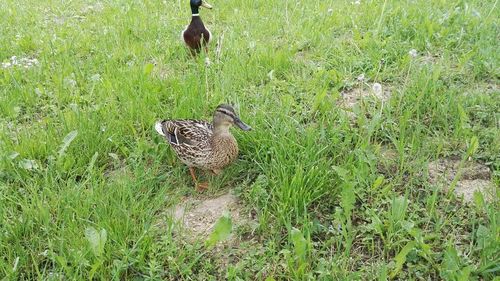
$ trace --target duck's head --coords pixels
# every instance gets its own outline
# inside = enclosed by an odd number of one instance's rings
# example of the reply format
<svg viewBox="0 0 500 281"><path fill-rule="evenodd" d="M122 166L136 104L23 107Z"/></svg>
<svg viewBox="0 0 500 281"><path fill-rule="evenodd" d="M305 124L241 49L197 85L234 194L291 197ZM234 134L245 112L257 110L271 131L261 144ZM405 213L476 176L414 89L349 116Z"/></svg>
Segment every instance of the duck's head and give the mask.
<svg viewBox="0 0 500 281"><path fill-rule="evenodd" d="M192 14L198 14L199 12L199 6L204 7L208 9L212 9L212 6L209 4L204 0L190 0L190 7L191 5Z"/></svg>
<svg viewBox="0 0 500 281"><path fill-rule="evenodd" d="M227 130L233 125L234 125L245 131L251 130L252 128L239 119L238 115L235 112L232 106L225 104L220 104L215 111L213 119L213 123L215 130Z"/></svg>

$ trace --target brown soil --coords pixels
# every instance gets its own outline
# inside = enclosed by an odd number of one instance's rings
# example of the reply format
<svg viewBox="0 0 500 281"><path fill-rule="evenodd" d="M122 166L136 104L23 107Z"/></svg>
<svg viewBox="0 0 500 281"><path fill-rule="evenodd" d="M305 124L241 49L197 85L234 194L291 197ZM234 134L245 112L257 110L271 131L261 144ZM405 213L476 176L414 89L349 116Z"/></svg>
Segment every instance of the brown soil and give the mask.
<svg viewBox="0 0 500 281"><path fill-rule="evenodd" d="M454 191L460 198L462 196L467 203L473 200L473 196L475 191L481 192L487 201L491 201L494 197L495 190L494 185L491 181L491 173L488 167L484 165L471 161L466 161L459 172L460 159L452 158L442 158L428 164L429 180L432 184L442 185L445 191L447 191L455 177L458 175L460 176Z"/></svg>
<svg viewBox="0 0 500 281"><path fill-rule="evenodd" d="M227 193L214 198L200 199L188 199L175 206L170 210L175 221L182 225L183 233L189 238L199 239L203 237L207 237L212 231L213 227L220 217L228 213L232 219L233 227L240 225L244 221L241 216L241 210L238 204L238 198L230 193Z"/></svg>
<svg viewBox="0 0 500 281"><path fill-rule="evenodd" d="M340 103L347 108L352 108L359 102L367 97L372 97L381 101L386 101L390 98L391 94L390 89L382 85L382 91L378 93L372 89L366 86L364 87L357 87L349 90L341 91L341 99Z"/></svg>

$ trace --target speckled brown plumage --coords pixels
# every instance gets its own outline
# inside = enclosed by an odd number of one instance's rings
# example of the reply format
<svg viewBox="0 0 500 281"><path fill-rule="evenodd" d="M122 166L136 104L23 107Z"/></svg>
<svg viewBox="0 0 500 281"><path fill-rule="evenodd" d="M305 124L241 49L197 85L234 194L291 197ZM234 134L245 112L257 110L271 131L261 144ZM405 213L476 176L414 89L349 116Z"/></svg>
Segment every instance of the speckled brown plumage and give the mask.
<svg viewBox="0 0 500 281"><path fill-rule="evenodd" d="M176 153L180 160L187 165L190 169L194 167L213 171L214 173L219 174L222 169L234 161L237 157L239 151L237 141L231 133L229 129L233 124L248 132L251 128L240 120L231 106L222 104L218 106L214 114L214 118L212 123L200 120L164 120L156 123L155 128L158 133L166 138L172 148ZM194 180L196 181L193 170L191 172Z"/></svg>

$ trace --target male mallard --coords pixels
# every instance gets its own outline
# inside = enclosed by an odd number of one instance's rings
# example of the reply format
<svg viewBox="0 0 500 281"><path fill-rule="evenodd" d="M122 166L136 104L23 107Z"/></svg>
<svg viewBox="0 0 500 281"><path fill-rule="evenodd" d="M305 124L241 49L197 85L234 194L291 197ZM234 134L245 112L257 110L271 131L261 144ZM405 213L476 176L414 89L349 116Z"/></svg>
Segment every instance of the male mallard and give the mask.
<svg viewBox="0 0 500 281"><path fill-rule="evenodd" d="M158 133L166 138L170 145L182 162L188 166L192 177L196 185L197 189L204 189L208 188L208 183L198 183L194 171L194 167L212 171L216 174L220 173L222 169L236 159L238 154L238 145L236 140L229 130L233 124L245 131L251 130L251 127L242 122L236 114L233 108L230 105L222 104L217 107L214 113L212 123L198 120L166 120L160 121L155 124L155 128Z"/></svg>
<svg viewBox="0 0 500 281"><path fill-rule="evenodd" d="M202 46L206 46L210 41L211 37L212 37L210 32L204 25L199 15L199 7L201 6L210 9L213 7L204 0L190 0L190 4L192 13L192 19L189 25L182 32L181 36L184 41L191 51L193 55L199 52Z"/></svg>

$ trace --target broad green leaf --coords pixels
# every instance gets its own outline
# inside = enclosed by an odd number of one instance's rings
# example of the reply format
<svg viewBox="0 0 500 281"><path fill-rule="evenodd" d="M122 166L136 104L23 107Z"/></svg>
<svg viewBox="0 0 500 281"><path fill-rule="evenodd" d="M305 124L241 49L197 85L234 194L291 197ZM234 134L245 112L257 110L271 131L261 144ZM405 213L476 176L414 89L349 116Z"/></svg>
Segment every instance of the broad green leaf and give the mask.
<svg viewBox="0 0 500 281"><path fill-rule="evenodd" d="M402 196L393 199L391 209L391 219L394 224L403 220L405 216L408 204L408 202L406 198Z"/></svg>
<svg viewBox="0 0 500 281"><path fill-rule="evenodd" d="M208 239L206 242L207 247L208 246L213 246L217 243L226 239L230 236L232 229L232 221L229 215L228 216L227 214L218 219L218 220L215 225L213 230Z"/></svg>
<svg viewBox="0 0 500 281"><path fill-rule="evenodd" d="M473 155L477 150L479 146L478 139L476 136L473 136L470 141L470 143L469 147L467 151L467 156L469 157Z"/></svg>
<svg viewBox="0 0 500 281"><path fill-rule="evenodd" d="M382 176L381 176L377 177L377 178L372 185L372 189L376 189L381 186L384 180L384 177Z"/></svg>
<svg viewBox="0 0 500 281"><path fill-rule="evenodd" d="M341 206L344 211L346 219L348 219L349 220L351 216L351 212L354 207L355 199L355 194L354 189L352 184L348 182L346 182L343 186L341 193Z"/></svg>
<svg viewBox="0 0 500 281"><path fill-rule="evenodd" d="M457 252L455 248L451 246L448 246L444 254L443 260L441 264L441 265L444 270L453 272L458 270L459 268L460 260L458 256Z"/></svg>
<svg viewBox="0 0 500 281"><path fill-rule="evenodd" d="M144 68L144 73L145 75L149 75L152 71L154 67L155 66L151 63L149 63L145 65Z"/></svg>
<svg viewBox="0 0 500 281"><path fill-rule="evenodd" d="M471 272L471 268L467 266L462 268L462 262L455 248L449 245L446 249L443 258L443 260L441 264L441 268L440 275L443 279L448 280L453 280L464 281L469 280L469 276Z"/></svg>
<svg viewBox="0 0 500 281"><path fill-rule="evenodd" d="M476 232L476 236L477 242L479 249L484 249L488 247L489 245L490 234L490 230L486 227L482 225L480 225L477 230Z"/></svg>
<svg viewBox="0 0 500 281"><path fill-rule="evenodd" d="M384 230L384 225L383 223L378 216L378 215L373 212L371 217L372 221L372 222L370 225L370 226L377 234L382 235Z"/></svg>
<svg viewBox="0 0 500 281"><path fill-rule="evenodd" d="M470 274L472 270L471 266L469 266L462 268L458 273L458 281L466 281L470 280Z"/></svg>
<svg viewBox="0 0 500 281"><path fill-rule="evenodd" d="M104 252L104 248L107 238L107 233L105 229L102 229L99 233L95 228L91 227L87 227L85 230L85 236L91 247L91 249L95 256L101 256Z"/></svg>
<svg viewBox="0 0 500 281"><path fill-rule="evenodd" d="M480 211L483 210L484 206L485 206L485 202L483 194L479 191L475 190L473 194L473 200L477 209Z"/></svg>
<svg viewBox="0 0 500 281"><path fill-rule="evenodd" d="M295 228L292 228L291 232L291 236L292 242L294 246L294 251L297 258L302 261L305 260L306 256L307 246L307 242L303 235L301 231Z"/></svg>
<svg viewBox="0 0 500 281"><path fill-rule="evenodd" d="M87 171L91 171L93 168L98 157L99 153L97 152L95 152L91 159L87 168Z"/></svg>
<svg viewBox="0 0 500 281"><path fill-rule="evenodd" d="M407 256L411 251L415 249L415 245L416 243L415 241L411 241L406 244L400 252L396 255L395 260L396 264L395 268L391 273L390 275L391 279L395 277L401 270L403 266L406 261Z"/></svg>
<svg viewBox="0 0 500 281"><path fill-rule="evenodd" d="M349 171L339 166L332 166L332 168L342 180L347 180Z"/></svg>
<svg viewBox="0 0 500 281"><path fill-rule="evenodd" d="M317 93L314 99L313 110L315 111L320 110L325 98L327 94L327 92L328 91L324 90Z"/></svg>
<svg viewBox="0 0 500 281"><path fill-rule="evenodd" d="M388 280L387 271L387 266L386 264L382 264L382 265L379 270L378 279L380 281L384 281Z"/></svg>
<svg viewBox="0 0 500 281"><path fill-rule="evenodd" d="M61 157L65 152L71 143L76 137L78 135L78 131L76 130L74 130L67 134L64 138L61 146L58 152L59 157Z"/></svg>

